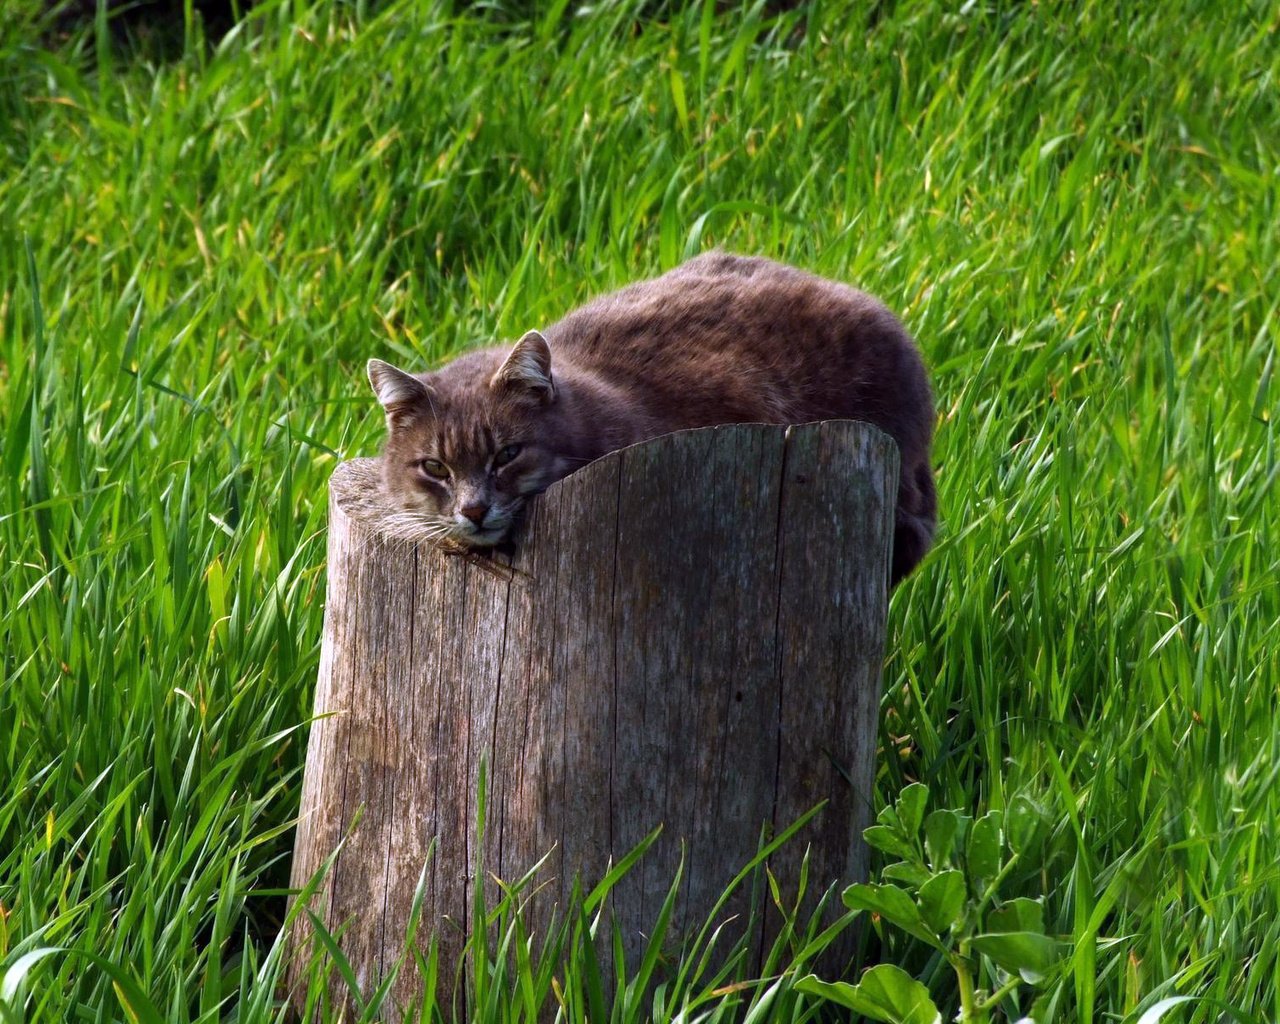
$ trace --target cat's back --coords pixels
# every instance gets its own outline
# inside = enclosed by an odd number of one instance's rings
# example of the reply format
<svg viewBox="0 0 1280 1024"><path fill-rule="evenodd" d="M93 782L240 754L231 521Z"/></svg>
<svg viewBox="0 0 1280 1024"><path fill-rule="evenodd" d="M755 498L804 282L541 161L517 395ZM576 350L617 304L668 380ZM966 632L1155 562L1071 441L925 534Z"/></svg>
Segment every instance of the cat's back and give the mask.
<svg viewBox="0 0 1280 1024"><path fill-rule="evenodd" d="M625 348L631 339L667 345L684 341L707 343L708 337L697 332L723 325L740 328L749 324L761 333L782 325L788 316L871 314L885 308L874 298L852 288L762 257L747 257L716 251L699 256L658 277L638 282L591 301L561 321L561 344L583 351Z"/></svg>
<svg viewBox="0 0 1280 1024"><path fill-rule="evenodd" d="M888 424L904 414L931 419L932 407L922 362L906 329L878 299L852 287L765 258L747 257L715 251L697 257L659 277L637 283L588 303L547 330L554 349L581 365L640 387L715 404L729 402L715 413L726 418L795 421L852 416ZM760 396L759 408L751 408L751 393Z"/></svg>

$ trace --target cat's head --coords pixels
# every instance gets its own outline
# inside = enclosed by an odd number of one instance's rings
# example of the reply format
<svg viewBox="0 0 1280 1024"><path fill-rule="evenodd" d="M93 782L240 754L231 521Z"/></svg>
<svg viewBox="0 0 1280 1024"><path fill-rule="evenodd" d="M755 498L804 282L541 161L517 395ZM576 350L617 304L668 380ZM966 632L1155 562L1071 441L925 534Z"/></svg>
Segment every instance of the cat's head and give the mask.
<svg viewBox="0 0 1280 1024"><path fill-rule="evenodd" d="M383 477L388 494L407 521L405 532L421 539L445 540L471 547L489 547L504 541L528 498L575 468L556 385L552 377L550 348L541 334L532 330L506 355L491 350L466 354L434 373L415 376L377 359L368 361L368 378L386 414L388 434L383 454Z"/></svg>

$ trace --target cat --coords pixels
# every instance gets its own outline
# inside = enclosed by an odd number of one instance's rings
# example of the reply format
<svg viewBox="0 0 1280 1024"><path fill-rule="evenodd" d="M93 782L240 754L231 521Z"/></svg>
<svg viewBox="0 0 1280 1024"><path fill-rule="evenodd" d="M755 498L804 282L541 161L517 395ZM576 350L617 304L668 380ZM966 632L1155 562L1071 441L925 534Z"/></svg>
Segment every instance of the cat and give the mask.
<svg viewBox="0 0 1280 1024"><path fill-rule="evenodd" d="M895 585L918 564L931 544L936 521L936 495L930 457L934 415L932 396L920 354L907 331L879 300L847 286L763 258L714 252L694 258L666 274L597 299L541 331L529 331L511 348L488 348L462 355L434 373L413 375L375 358L367 364L370 383L386 415L388 434L381 461L385 490L420 526L420 536L470 550L504 544L527 500L576 469L614 450L675 430L747 421L786 424L841 418L871 421L896 439L901 457L890 577Z"/></svg>

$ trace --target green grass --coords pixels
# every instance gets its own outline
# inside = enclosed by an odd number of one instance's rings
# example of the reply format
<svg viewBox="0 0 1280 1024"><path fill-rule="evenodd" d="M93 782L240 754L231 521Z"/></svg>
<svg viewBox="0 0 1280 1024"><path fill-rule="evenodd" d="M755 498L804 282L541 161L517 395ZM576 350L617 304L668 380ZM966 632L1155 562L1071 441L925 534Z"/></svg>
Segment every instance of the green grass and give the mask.
<svg viewBox="0 0 1280 1024"><path fill-rule="evenodd" d="M1170 1011L1181 1020L1217 1020L1216 999L1259 1021L1280 1020L1280 571L1274 373L1280 280L1280 26L1273 4L819 3L783 15L700 3L661 22L606 3L586 17L557 2L530 16L420 4L265 3L215 46L191 23L179 55L162 63L114 47L107 25L50 37L35 10L7 0L0 26L0 972L5 1021L126 1021L132 984L165 1021L272 1020L279 924L321 626L326 479L339 457L373 453L382 429L361 370L370 355L417 366L548 321L596 293L671 266L710 245L776 256L881 294L921 340L939 396L937 459L944 526L935 552L892 601L876 806L923 778L934 803L979 813L1030 798L1048 815L1043 855L1007 877L1008 895L1044 896L1047 924L1074 948L1057 1007L1062 1021L1126 1020L1167 994L1205 997ZM954 1010L955 992L926 946L885 934L877 955L909 968ZM492 996L488 1019L520 1019L525 991ZM815 1006L791 991L776 1014L801 1021ZM556 975L563 986L584 979L577 960ZM32 964L26 952L71 946Z"/></svg>

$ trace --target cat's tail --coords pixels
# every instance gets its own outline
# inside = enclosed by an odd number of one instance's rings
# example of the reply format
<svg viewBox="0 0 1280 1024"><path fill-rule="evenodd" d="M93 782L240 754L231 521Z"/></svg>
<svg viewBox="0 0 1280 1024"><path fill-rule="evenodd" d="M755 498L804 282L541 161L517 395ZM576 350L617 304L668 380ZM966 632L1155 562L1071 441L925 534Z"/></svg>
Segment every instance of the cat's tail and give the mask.
<svg viewBox="0 0 1280 1024"><path fill-rule="evenodd" d="M927 463L922 463L905 471L900 480L895 518L895 527L890 579L890 585L894 587L918 565L932 544L936 523L936 492L932 472Z"/></svg>

